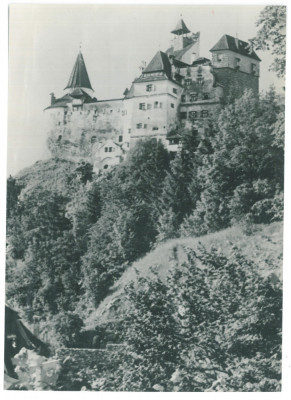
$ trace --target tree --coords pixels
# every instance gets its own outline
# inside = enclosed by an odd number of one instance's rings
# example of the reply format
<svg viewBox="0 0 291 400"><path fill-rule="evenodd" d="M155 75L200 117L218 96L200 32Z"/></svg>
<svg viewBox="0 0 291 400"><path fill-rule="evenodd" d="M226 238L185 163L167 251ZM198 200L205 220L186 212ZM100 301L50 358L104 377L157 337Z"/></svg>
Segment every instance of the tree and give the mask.
<svg viewBox="0 0 291 400"><path fill-rule="evenodd" d="M257 35L253 40L257 50L270 50L272 55L275 56L274 61L269 68L275 71L278 77L285 77L285 68L286 62L285 58L286 52L286 6L267 6L262 11L256 23L259 28Z"/></svg>
<svg viewBox="0 0 291 400"><path fill-rule="evenodd" d="M169 154L161 142L152 139L137 142L129 153L126 161L112 169L98 181L102 206L100 217L94 225L87 230L88 244L88 249L82 260L83 287L85 291L86 299L91 300L95 307L106 295L111 285L119 278L126 266L149 251L156 238L158 221L157 208L157 203L162 190L162 186L169 164Z"/></svg>
<svg viewBox="0 0 291 400"><path fill-rule="evenodd" d="M271 200L283 190L284 176L284 153L282 145L282 125L280 124L276 131L277 122L281 114L281 108L275 92L272 87L262 98L254 97L252 91L246 91L243 96L232 104L227 105L219 114L216 124L216 133L212 140L213 153L203 159L203 163L198 169L197 177L201 184L201 195L191 216L186 216L183 223L182 232L201 234L225 228L230 225L232 219L241 219L248 213L252 213L256 222L269 222L273 216L265 212L268 206L265 200Z"/></svg>
<svg viewBox="0 0 291 400"><path fill-rule="evenodd" d="M126 351L119 361L119 366L110 375L106 375L103 390L156 391L279 391L281 374L282 284L274 274L264 277L260 275L258 265L241 254L234 246L231 253L226 256L214 248L207 250L201 246L197 251L186 249L186 261L179 261L174 254L172 267L166 281L161 281L152 269L153 276L145 278L138 276L136 283L130 283L126 290L127 310L123 326L123 338Z"/></svg>

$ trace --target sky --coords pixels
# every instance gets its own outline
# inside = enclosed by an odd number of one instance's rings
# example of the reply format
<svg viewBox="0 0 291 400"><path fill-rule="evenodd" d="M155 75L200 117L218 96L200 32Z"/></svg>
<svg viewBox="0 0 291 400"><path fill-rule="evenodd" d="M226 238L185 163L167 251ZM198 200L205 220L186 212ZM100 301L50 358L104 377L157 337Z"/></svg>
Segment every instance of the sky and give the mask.
<svg viewBox="0 0 291 400"><path fill-rule="evenodd" d="M104 5L12 4L9 9L9 85L7 174L13 175L23 168L32 165L35 161L49 156L46 146L46 134L44 124L43 109L49 105L51 91L58 97L62 96L76 58L80 44L96 99L120 98L125 90L140 73L139 67L144 59L148 63L158 50L165 51L168 47L173 36L170 32L175 26L181 15L191 32L200 31L200 56L211 58L209 49L226 33L246 41L256 35L255 22L264 6L231 6L147 5ZM284 83L267 70L272 60L269 54L258 52L261 62L260 90L266 90L272 82L280 91Z"/></svg>

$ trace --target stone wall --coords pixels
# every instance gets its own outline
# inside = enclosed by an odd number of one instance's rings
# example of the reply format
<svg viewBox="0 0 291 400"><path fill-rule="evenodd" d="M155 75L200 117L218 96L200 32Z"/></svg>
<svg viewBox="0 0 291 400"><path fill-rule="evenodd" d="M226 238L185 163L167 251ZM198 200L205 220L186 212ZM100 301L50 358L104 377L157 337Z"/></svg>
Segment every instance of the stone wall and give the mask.
<svg viewBox="0 0 291 400"><path fill-rule="evenodd" d="M217 78L217 82L224 87L224 95L227 96L230 94L234 95L237 98L241 96L246 89L252 89L255 95L259 93L259 78L256 76L242 72L238 70L234 70L229 68L214 68L214 72Z"/></svg>

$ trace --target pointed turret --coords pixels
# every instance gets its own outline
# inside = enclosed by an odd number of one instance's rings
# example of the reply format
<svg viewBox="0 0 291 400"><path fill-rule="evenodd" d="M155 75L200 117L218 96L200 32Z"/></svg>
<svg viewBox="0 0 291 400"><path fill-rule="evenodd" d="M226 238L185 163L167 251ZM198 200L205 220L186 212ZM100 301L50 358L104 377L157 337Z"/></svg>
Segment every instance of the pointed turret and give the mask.
<svg viewBox="0 0 291 400"><path fill-rule="evenodd" d="M174 30L171 31L171 33L172 33L179 36L185 34L190 33L190 31L187 27L182 18L178 21L178 22Z"/></svg>
<svg viewBox="0 0 291 400"><path fill-rule="evenodd" d="M65 89L73 89L80 88L89 89L93 91L89 78L87 71L82 53L79 50L79 52L67 85Z"/></svg>

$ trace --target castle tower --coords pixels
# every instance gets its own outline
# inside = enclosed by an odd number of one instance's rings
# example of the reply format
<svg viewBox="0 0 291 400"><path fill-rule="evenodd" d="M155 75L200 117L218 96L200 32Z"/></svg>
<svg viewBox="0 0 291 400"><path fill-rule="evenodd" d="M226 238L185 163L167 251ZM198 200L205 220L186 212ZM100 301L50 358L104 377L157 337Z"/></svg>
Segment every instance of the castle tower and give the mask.
<svg viewBox="0 0 291 400"><path fill-rule="evenodd" d="M213 70L220 84L224 87L225 95L229 95L230 94L237 98L242 95L245 89L252 89L256 95L259 91L259 77L260 59L254 51L252 44L225 34L210 50L212 54L212 60Z"/></svg>
<svg viewBox="0 0 291 400"><path fill-rule="evenodd" d="M171 32L174 36L171 42L171 46L166 53L173 56L178 60L188 64L192 64L199 56L199 48L200 34L199 32L195 33L191 33L187 27L183 19L180 19L175 28Z"/></svg>
<svg viewBox="0 0 291 400"><path fill-rule="evenodd" d="M75 63L72 71L67 85L65 89L66 93L71 94L75 92L77 95L78 91L82 90L88 94L88 95L92 96L94 91L91 85L87 71L83 56L80 50Z"/></svg>

